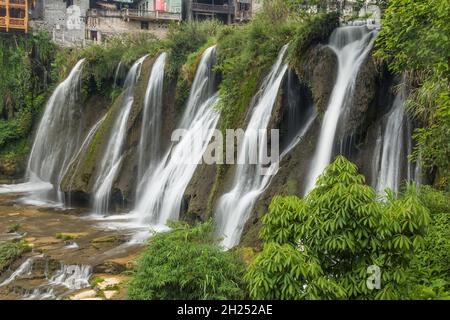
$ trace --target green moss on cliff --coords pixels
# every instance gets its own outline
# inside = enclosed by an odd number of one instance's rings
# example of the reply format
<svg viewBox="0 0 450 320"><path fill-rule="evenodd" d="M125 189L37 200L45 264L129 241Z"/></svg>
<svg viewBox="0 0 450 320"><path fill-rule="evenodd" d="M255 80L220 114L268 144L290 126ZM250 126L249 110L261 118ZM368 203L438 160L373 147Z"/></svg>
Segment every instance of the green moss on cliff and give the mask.
<svg viewBox="0 0 450 320"><path fill-rule="evenodd" d="M0 243L0 273L8 267L12 263L22 255L25 251L29 250L29 246L23 241L15 242L9 241L7 242Z"/></svg>

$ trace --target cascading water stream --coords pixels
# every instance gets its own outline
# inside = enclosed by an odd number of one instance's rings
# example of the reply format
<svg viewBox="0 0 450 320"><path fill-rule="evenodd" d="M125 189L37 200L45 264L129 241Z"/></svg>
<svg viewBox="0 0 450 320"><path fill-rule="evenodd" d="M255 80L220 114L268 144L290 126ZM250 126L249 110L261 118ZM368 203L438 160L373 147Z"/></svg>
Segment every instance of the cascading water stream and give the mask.
<svg viewBox="0 0 450 320"><path fill-rule="evenodd" d="M263 147L267 142L267 135L262 135L262 139L255 143L255 133L267 128L272 115L272 110L276 100L280 86L287 70L287 66L283 62L287 47L286 45L281 51L276 62L263 84L261 90L261 95L255 107L244 135L238 155L238 162L231 190L219 198L215 214L219 236L223 237L222 244L225 248L231 248L239 242L243 228L254 205L257 199L269 184L272 178L278 170L278 163L272 163L269 168L263 168L261 164L266 151ZM315 116L311 114L305 125L285 150L281 156L282 157L286 154L299 142L310 126ZM253 164L247 163L246 159L252 159L252 155L258 155L258 164Z"/></svg>
<svg viewBox="0 0 450 320"><path fill-rule="evenodd" d="M199 64L184 115L180 123L179 128L184 130L183 134L177 143L173 143L169 150L161 160L157 166L150 166L143 178L142 191L133 213L137 215L137 222L141 225L151 225L156 229L165 229L166 222L170 219L177 219L180 211L182 197L189 182L194 174L196 168L204 153L216 127L220 114L212 108L218 103L218 95L214 92L215 86L215 74L212 69L215 63L215 45L205 51Z"/></svg>
<svg viewBox="0 0 450 320"><path fill-rule="evenodd" d="M353 26L347 26L345 27L340 27L333 31L329 41L329 47L336 53L338 60L338 74L323 121L315 154L312 162L310 174L306 183L305 194L307 194L315 185L317 178L331 161L332 153L339 121L346 107L350 104L353 97L353 91L360 66L367 56L372 48L374 39L376 35L377 31L370 31L367 27Z"/></svg>
<svg viewBox="0 0 450 320"><path fill-rule="evenodd" d="M382 194L387 187L397 193L403 176L409 180L415 176L415 168L408 163L407 155L411 153L412 149L411 132L410 124L406 116L404 106L405 96L404 92L399 92L396 96L390 112L386 116L386 123L379 137L375 148L376 156L374 160L376 165L376 186L377 193Z"/></svg>
<svg viewBox="0 0 450 320"><path fill-rule="evenodd" d="M60 204L64 202L63 194L59 188L64 173L71 160L78 149L80 143L82 124L82 112L79 100L80 81L84 59L82 59L74 66L69 75L63 82L59 84L46 104L44 113L40 122L29 157L26 174L27 183L9 186L2 186L0 192L30 192L30 196L25 199L29 203L52 202L56 201Z"/></svg>
<svg viewBox="0 0 450 320"><path fill-rule="evenodd" d="M147 56L144 56L135 62L128 73L124 85L125 91L120 108L117 113L114 123L112 127L109 139L99 170L93 189L94 191L94 213L102 215L108 214L111 193L113 184L120 169L123 157L122 153L124 143L126 139L127 124L134 100L134 91L136 83L139 78L142 65Z"/></svg>
<svg viewBox="0 0 450 320"><path fill-rule="evenodd" d="M156 60L154 64L150 75L144 100L142 125L139 144L138 155L138 185L136 194L136 198L139 199L141 195L141 180L146 170L152 170L152 167L160 160L161 152L160 147L161 135L161 131L163 95L164 71L167 54L163 52Z"/></svg>

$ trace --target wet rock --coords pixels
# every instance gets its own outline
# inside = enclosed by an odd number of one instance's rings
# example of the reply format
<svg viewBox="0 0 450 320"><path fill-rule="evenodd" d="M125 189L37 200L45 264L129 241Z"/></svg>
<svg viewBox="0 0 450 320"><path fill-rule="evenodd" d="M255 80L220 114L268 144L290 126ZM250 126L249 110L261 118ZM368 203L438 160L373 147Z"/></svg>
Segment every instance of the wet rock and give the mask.
<svg viewBox="0 0 450 320"><path fill-rule="evenodd" d="M124 242L125 240L123 236L119 235L107 235L109 236L104 236L96 238L90 241L94 244L105 243L111 243Z"/></svg>
<svg viewBox="0 0 450 320"><path fill-rule="evenodd" d="M113 275L119 274L123 272L127 269L125 265L116 262L114 261L108 260L94 267L94 273L98 273L115 274Z"/></svg>
<svg viewBox="0 0 450 320"><path fill-rule="evenodd" d="M338 60L334 51L327 46L318 45L309 49L294 67L301 81L307 84L310 88L312 92L314 104L319 114L324 114L326 110L337 76L338 68Z"/></svg>
<svg viewBox="0 0 450 320"><path fill-rule="evenodd" d="M5 179L12 179L23 178L26 167L27 160L27 156L16 156L12 158L8 158L4 157L0 159L0 176L4 178Z"/></svg>
<svg viewBox="0 0 450 320"><path fill-rule="evenodd" d="M107 291L103 291L103 294L105 298L109 300L113 298L113 297L117 295L118 292L114 290L105 290Z"/></svg>
<svg viewBox="0 0 450 320"><path fill-rule="evenodd" d="M73 295L68 297L68 299L73 300L102 300L101 298L97 297L97 293L96 291L92 289L87 289L89 290L84 290Z"/></svg>

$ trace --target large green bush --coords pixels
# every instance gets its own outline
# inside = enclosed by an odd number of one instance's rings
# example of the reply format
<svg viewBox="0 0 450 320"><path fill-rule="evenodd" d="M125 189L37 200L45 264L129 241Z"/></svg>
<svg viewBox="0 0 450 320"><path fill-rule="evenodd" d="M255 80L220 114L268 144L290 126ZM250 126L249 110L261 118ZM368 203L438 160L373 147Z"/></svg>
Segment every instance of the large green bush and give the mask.
<svg viewBox="0 0 450 320"><path fill-rule="evenodd" d="M416 192L410 189L397 199L391 194L381 202L372 188L364 184L364 177L358 174L356 166L340 155L324 172L318 180L315 188L302 200L292 197L275 197L270 206L268 214L263 218L263 228L261 234L264 241L264 249L249 268L246 278L249 283L251 296L258 299L272 298L293 299L327 299L331 298L364 299L385 299L406 298L411 294L407 289L412 278L409 267L417 252L424 247L424 236L430 221L428 209L422 205ZM368 277L367 267L375 265L381 268L381 290L371 290L365 285Z"/></svg>
<svg viewBox="0 0 450 320"><path fill-rule="evenodd" d="M408 106L410 112L423 127L416 131L414 137L417 143L413 156L415 160L421 161L424 168L432 170L437 168L437 177L436 184L443 187L448 186L450 179L450 94L450 43L449 39L450 29L450 0L390 0L383 18L382 27L376 42L376 55L388 62L390 70L395 73L404 73L410 92Z"/></svg>
<svg viewBox="0 0 450 320"><path fill-rule="evenodd" d="M190 227L180 221L171 225L172 230L166 233L157 234L149 240L148 246L139 261L129 288L129 299L186 299L190 300L205 299L241 299L245 297L244 285L242 280L245 270L243 263L230 252L225 252L215 244L212 234L212 223L210 222Z"/></svg>

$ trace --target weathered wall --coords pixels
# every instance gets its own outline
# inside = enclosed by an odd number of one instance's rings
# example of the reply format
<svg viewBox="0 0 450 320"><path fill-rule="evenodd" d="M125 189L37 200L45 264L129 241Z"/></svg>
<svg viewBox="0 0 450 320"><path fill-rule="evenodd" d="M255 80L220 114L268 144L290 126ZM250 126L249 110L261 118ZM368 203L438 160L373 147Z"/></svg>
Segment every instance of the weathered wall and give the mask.
<svg viewBox="0 0 450 320"><path fill-rule="evenodd" d="M102 41L106 38L115 35L129 33L151 33L161 39L166 37L168 30L168 25L164 23L160 23L148 22L148 29L141 29L141 21L126 21L120 16L88 16L86 25L87 31L87 38L94 41L92 31L97 33L97 41Z"/></svg>
<svg viewBox="0 0 450 320"><path fill-rule="evenodd" d="M36 8L36 12L32 15L35 19L29 22L32 29L47 30L52 36L55 42L68 46L83 43L85 36L85 29L86 13L89 8L89 0L73 0L73 5L67 7L66 1L58 0L42 0L42 3Z"/></svg>

